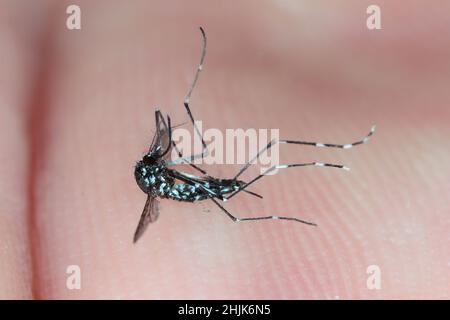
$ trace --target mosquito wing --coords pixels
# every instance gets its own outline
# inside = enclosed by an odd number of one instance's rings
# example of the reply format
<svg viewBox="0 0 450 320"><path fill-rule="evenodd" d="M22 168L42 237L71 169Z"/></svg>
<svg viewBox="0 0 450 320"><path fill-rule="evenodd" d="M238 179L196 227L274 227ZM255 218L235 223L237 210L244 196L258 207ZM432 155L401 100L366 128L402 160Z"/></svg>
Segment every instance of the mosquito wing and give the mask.
<svg viewBox="0 0 450 320"><path fill-rule="evenodd" d="M145 231L149 223L156 221L159 215L159 210L158 201L155 197L148 195L142 214L138 225L135 232L133 241L135 244Z"/></svg>
<svg viewBox="0 0 450 320"><path fill-rule="evenodd" d="M170 139L169 135L169 131L166 126L160 132L161 148L161 152L163 152L167 150L168 147L169 149L163 158L166 160L171 156L172 146L172 142Z"/></svg>
<svg viewBox="0 0 450 320"><path fill-rule="evenodd" d="M151 144L149 150L151 152L159 148L159 152L162 153L169 149L169 151L163 156L166 160L171 154L172 142L170 136L170 132L171 128L169 128L163 116L159 110L156 110L155 113L156 128L156 132L154 136Z"/></svg>

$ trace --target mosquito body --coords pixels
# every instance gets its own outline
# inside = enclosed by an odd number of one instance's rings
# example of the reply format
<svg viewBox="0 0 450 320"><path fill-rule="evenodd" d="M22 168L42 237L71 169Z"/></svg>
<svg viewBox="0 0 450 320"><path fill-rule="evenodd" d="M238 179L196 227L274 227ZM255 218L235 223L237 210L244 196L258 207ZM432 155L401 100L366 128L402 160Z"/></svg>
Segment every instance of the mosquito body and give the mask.
<svg viewBox="0 0 450 320"><path fill-rule="evenodd" d="M209 176L204 176L200 177L168 168L165 162L157 162L150 160L148 156L144 156L143 160L138 162L135 169L135 177L138 184L143 192L152 196L186 202L193 202L208 199L208 197L214 197L221 200L225 200L224 196L238 190L244 186L245 182L233 179L220 179Z"/></svg>
<svg viewBox="0 0 450 320"><path fill-rule="evenodd" d="M248 190L247 188L273 170L309 166L326 167L349 170L348 167L338 164L318 162L288 164L272 166L263 173L247 182L238 179L251 165L257 161L262 154L277 144L293 144L320 147L348 149L367 142L375 130L374 126L364 138L353 143L339 144L312 142L293 140L272 140L264 148L259 151L255 157L246 163L232 179L222 179L211 176L205 171L194 164L193 160L205 157L209 154L206 144L195 122L189 105L191 95L203 66L206 50L206 36L204 30L200 28L203 42L202 51L199 65L193 81L184 102L184 106L196 133L202 141L203 150L201 154L184 157L172 139L172 129L170 117L165 118L157 108L155 112L156 133L146 154L137 162L134 173L136 181L141 190L147 194L147 199L138 225L134 235L134 243L140 238L146 229L149 223L156 221L159 215L158 198L174 200L193 203L197 201L210 200L216 205L231 219L235 222L273 219L274 220L288 220L316 226L314 223L292 217L278 216L274 215L238 218L231 213L221 204L239 193L243 192L256 197L263 198L260 195ZM198 176L173 169L176 164L187 164L202 174ZM179 157L174 160L168 158L174 149Z"/></svg>

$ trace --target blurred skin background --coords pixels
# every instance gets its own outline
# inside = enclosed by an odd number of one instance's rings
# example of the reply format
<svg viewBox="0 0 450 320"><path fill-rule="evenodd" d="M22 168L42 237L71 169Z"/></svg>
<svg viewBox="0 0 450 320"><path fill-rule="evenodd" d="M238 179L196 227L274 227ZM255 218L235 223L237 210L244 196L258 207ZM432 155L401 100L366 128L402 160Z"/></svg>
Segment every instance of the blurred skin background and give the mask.
<svg viewBox="0 0 450 320"><path fill-rule="evenodd" d="M76 1L82 12L82 30L70 31L66 27L68 1L0 1L0 298L91 298L181 298L311 299L450 298L450 200L450 125L450 66L449 3L445 1L188 1ZM265 196L263 200L240 194L226 205L236 216L285 215L316 222L319 228L279 221L234 224L211 203L186 204L161 200L161 215L135 246L132 237L146 198L134 182L133 167L149 145L154 129L154 106L158 106L177 124L187 121L182 103L200 56L200 25L205 28L209 41L205 67L192 98L193 113L208 128L279 128L281 138L341 143L350 142L363 136L374 123L378 130L369 144L346 151L284 145L280 147L281 163L324 161L347 164L352 172L314 168L292 169L261 180L251 189ZM368 31L366 8L373 3L381 7L382 30ZM71 264L81 267L81 290L66 289L67 269ZM381 272L381 290L369 290L366 284L369 265L377 265ZM227 165L204 168L214 176L231 177L240 167ZM259 172L254 167L244 176L245 180Z"/></svg>

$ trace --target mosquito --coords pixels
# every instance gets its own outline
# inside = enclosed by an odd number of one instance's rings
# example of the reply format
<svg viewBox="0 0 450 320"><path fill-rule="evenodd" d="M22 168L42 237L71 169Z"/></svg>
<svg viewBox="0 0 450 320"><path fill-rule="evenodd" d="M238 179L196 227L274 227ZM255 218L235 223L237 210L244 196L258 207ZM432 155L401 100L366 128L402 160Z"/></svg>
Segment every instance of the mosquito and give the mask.
<svg viewBox="0 0 450 320"><path fill-rule="evenodd" d="M204 65L207 43L207 38L204 30L200 27L202 38L202 47L200 59L194 78L184 101L184 106L191 123L202 144L202 153L185 157L172 139L173 128L169 115L165 118L159 109L155 109L155 116L156 132L148 150L142 158L136 164L134 173L136 181L141 190L147 194L147 199L133 238L134 244L138 241L150 223L155 222L159 215L159 203L158 198L174 200L193 203L197 201L210 200L234 222L265 220L288 220L317 227L315 223L306 221L295 217L277 216L238 217L232 214L224 207L223 203L238 194L243 192L262 199L262 196L249 190L248 187L272 171L278 169L313 166L350 170L345 165L319 162L299 163L272 166L262 173L247 182L238 179L251 165L257 161L262 154L277 144L293 144L320 147L348 149L366 143L376 130L374 125L368 134L358 141L346 144L338 144L276 139L271 141L257 153L255 157L246 163L232 179L224 179L213 177L193 163L194 160L208 156L209 152L201 133L195 123L193 114L190 107L190 99ZM187 164L200 173L198 176L176 170L172 167L180 164ZM179 158L173 160L169 159L174 149Z"/></svg>

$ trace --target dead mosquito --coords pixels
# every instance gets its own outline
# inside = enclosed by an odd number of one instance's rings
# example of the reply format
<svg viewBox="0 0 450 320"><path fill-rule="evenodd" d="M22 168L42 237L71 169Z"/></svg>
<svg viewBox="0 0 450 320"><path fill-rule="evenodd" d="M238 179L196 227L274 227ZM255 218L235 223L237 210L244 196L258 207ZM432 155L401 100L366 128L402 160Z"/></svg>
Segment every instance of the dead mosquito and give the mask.
<svg viewBox="0 0 450 320"><path fill-rule="evenodd" d="M261 196L246 189L251 185L268 173L276 169L281 169L310 166L329 167L348 170L345 166L336 164L317 162L278 165L271 167L261 174L247 182L238 179L258 158L261 154L277 144L293 144L346 149L365 143L374 132L375 125L362 140L347 144L336 144L286 140L271 140L267 146L260 150L256 156L244 165L232 179L222 179L211 176L205 171L191 162L196 159L206 157L208 153L208 149L198 128L195 123L189 104L191 95L203 66L206 50L207 39L204 30L200 28L202 36L202 49L200 61L193 81L185 98L184 105L191 122L202 143L202 153L185 158L172 139L172 129L170 116L165 119L159 110L155 111L156 134L154 136L148 152L137 162L134 173L136 181L141 190L148 195L140 220L134 235L134 243L141 237L149 223L156 221L159 215L158 202L157 197L188 202L194 202L204 200L211 200L216 205L230 218L235 222L274 219L294 221L314 226L317 224L292 217L276 216L265 216L238 218L230 213L220 202L224 202L242 191L252 195L261 198ZM199 172L200 176L185 173L170 168L181 163L187 164ZM179 157L174 160L168 159L174 149Z"/></svg>

